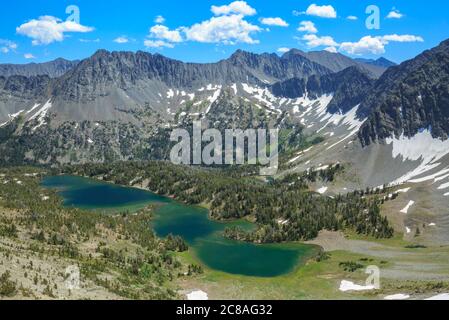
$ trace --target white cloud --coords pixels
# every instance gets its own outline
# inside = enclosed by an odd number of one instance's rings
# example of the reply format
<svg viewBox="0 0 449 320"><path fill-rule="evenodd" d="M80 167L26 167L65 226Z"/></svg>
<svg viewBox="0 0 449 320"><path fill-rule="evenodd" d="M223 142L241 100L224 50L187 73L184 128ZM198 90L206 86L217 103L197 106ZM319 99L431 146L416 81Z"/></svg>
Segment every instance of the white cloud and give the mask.
<svg viewBox="0 0 449 320"><path fill-rule="evenodd" d="M327 47L323 50L333 53L337 53L337 48L333 46L329 46L331 47Z"/></svg>
<svg viewBox="0 0 449 320"><path fill-rule="evenodd" d="M289 25L286 21L279 17L271 18L263 18L260 20L262 24L272 26L288 27Z"/></svg>
<svg viewBox="0 0 449 320"><path fill-rule="evenodd" d="M222 15L237 14L245 16L251 16L256 14L257 12L255 9L250 6L244 1L234 1L228 5L218 6L212 6L211 9L214 15L218 16Z"/></svg>
<svg viewBox="0 0 449 320"><path fill-rule="evenodd" d="M113 40L115 43L122 44L128 43L129 41L128 37L124 36L121 36Z"/></svg>
<svg viewBox="0 0 449 320"><path fill-rule="evenodd" d="M277 52L281 53L285 53L290 51L290 48L282 47L280 48L279 49L278 47Z"/></svg>
<svg viewBox="0 0 449 320"><path fill-rule="evenodd" d="M234 1L228 5L220 6L212 6L211 11L216 15L207 20L185 27L180 27L172 31L166 26L159 24L152 27L146 41L146 47L174 47L175 44L187 41L194 41L204 43L219 43L227 45L232 45L238 43L257 44L258 40L252 38L252 34L263 31L261 27L252 24L245 20L245 16L256 15L256 10L248 5L245 1ZM260 22L271 25L288 26L286 22L280 18L264 18Z"/></svg>
<svg viewBox="0 0 449 320"><path fill-rule="evenodd" d="M358 55L367 53L376 54L381 54L385 53L385 45L380 38L370 36L366 36L362 38L357 42L342 42L339 49L350 54Z"/></svg>
<svg viewBox="0 0 449 320"><path fill-rule="evenodd" d="M337 44L334 39L330 36L324 36L320 37L314 34L307 34L302 37L302 40L305 40L307 45L309 48L313 48L322 46L331 47L338 46L338 42Z"/></svg>
<svg viewBox="0 0 449 320"><path fill-rule="evenodd" d="M393 10L389 12L389 13L386 18L389 19L400 19L404 16L400 11L393 8Z"/></svg>
<svg viewBox="0 0 449 320"><path fill-rule="evenodd" d="M388 35L382 36L382 40L385 42L424 42L424 40L421 36L409 35L404 35L390 34L392 35Z"/></svg>
<svg viewBox="0 0 449 320"><path fill-rule="evenodd" d="M381 54L385 53L385 46L392 42L423 42L424 40L422 37L413 35L402 35L393 34L387 35L374 37L370 36L366 36L362 38L357 42L343 42L340 46L340 50L344 51L350 54L359 55L368 53L375 54Z"/></svg>
<svg viewBox="0 0 449 320"><path fill-rule="evenodd" d="M0 39L0 52L5 53L5 54L10 52L11 50L13 51L17 49L18 47L18 46L15 42L8 40L4 39Z"/></svg>
<svg viewBox="0 0 449 320"><path fill-rule="evenodd" d="M154 20L155 23L158 24L162 24L166 21L164 17L162 15L158 15Z"/></svg>
<svg viewBox="0 0 449 320"><path fill-rule="evenodd" d="M154 25L150 30L150 37L163 40L174 43L178 43L183 41L182 37L179 31L180 30L169 30L169 28L165 26L161 25Z"/></svg>
<svg viewBox="0 0 449 320"><path fill-rule="evenodd" d="M351 15L346 18L349 20L358 20L358 17L353 15Z"/></svg>
<svg viewBox="0 0 449 320"><path fill-rule="evenodd" d="M187 40L208 43L219 43L228 44L243 43L254 44L260 42L251 37L252 33L260 32L261 28L246 21L243 16L244 15L228 15L216 17L213 17L209 20L204 21L187 28L183 28L183 30L186 35Z"/></svg>
<svg viewBox="0 0 449 320"><path fill-rule="evenodd" d="M311 4L308 8L305 13L308 15L321 17L324 18L335 18L337 17L337 13L335 9L330 5L326 5L320 6L315 4Z"/></svg>
<svg viewBox="0 0 449 320"><path fill-rule="evenodd" d="M93 31L95 28L84 26L72 21L62 21L62 20L52 16L41 16L41 17L29 21L16 28L16 33L32 38L32 45L46 45L55 42L60 42L64 40L64 33L68 32L79 33L85 33Z"/></svg>
<svg viewBox="0 0 449 320"><path fill-rule="evenodd" d="M174 46L173 44L160 40L145 40L144 43L145 46L149 48L161 48L165 47L169 48L173 48Z"/></svg>
<svg viewBox="0 0 449 320"><path fill-rule="evenodd" d="M314 23L310 21L304 21L300 22L300 27L296 30L303 32L313 33L317 33L318 32L317 28L316 28Z"/></svg>
<svg viewBox="0 0 449 320"><path fill-rule="evenodd" d="M35 59L35 56L34 55L30 53L26 53L25 55L24 53L24 58L27 59Z"/></svg>

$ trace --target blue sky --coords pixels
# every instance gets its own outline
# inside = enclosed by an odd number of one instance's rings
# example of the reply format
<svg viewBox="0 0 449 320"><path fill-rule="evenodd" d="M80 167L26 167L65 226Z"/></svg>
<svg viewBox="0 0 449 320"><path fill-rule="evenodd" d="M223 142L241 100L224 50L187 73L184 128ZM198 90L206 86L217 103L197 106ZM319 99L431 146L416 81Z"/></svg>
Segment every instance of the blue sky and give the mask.
<svg viewBox="0 0 449 320"><path fill-rule="evenodd" d="M183 1L173 0L158 1L140 0L94 0L16 0L2 2L0 14L0 63L15 63L42 62L61 57L68 59L81 59L89 56L99 49L134 51L141 50L160 53L173 58L193 62L213 62L227 57L239 48L254 52L282 52L289 48L298 48L304 50L325 50L337 51L350 56L374 58L383 56L397 62L412 58L424 50L432 47L449 37L449 5L448 1L432 0L423 1L413 0L322 0L250 0L237 2L220 0ZM365 22L368 16L365 12L367 6L375 4L380 10L380 29L367 29ZM65 10L70 4L79 7L80 19L70 18Z"/></svg>

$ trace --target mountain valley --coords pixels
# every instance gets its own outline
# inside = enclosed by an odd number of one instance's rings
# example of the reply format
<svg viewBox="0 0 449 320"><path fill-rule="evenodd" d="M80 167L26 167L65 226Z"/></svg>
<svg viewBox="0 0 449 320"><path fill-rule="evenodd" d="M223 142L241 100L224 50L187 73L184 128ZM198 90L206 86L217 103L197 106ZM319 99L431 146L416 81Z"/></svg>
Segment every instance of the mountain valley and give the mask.
<svg viewBox="0 0 449 320"><path fill-rule="evenodd" d="M449 226L449 39L436 47L398 65L384 58L376 60L354 59L327 51L305 52L293 49L284 54L256 54L239 50L227 59L207 64L186 63L146 52L110 52L102 49L83 61L59 60L39 65L0 65L0 163L3 168L0 177L0 206L10 213L0 221L0 236L6 235L0 247L3 251L18 238L26 252L35 240L56 257L51 249L77 247L92 284L102 297L110 293L114 298L179 298L180 291L201 287L213 298L361 298L376 299L403 290L419 299L447 291ZM321 252L302 267L273 279L223 273L205 264L178 239L161 239L138 228L138 222L154 219L153 208L138 213L126 228L126 217L118 214L106 219L95 213L85 222L75 209L64 208L60 193L50 191L51 209L61 211L74 226L69 231L50 213L50 204L35 195L47 190L38 184L41 177L60 174L74 175L151 191L188 205L204 207L214 221L244 221L254 224L254 229L226 228L223 232L227 240L264 245L301 242L322 247ZM202 121L202 129L280 129L278 172L272 177L259 176L257 167L175 166L169 163L171 147L170 134L175 129L190 129L194 121ZM337 286L344 280L363 281L363 269L373 264L381 266L386 285L382 290L363 293L345 291ZM116 272L123 276L114 287L101 276L101 254L105 257L104 275L108 280ZM9 200L14 190L26 196L27 201ZM135 291L128 291L125 276L138 284ZM41 210L53 223L48 227L39 219ZM88 265L87 254L94 254L96 266ZM16 231L2 228L13 221L18 226ZM36 223L30 226L25 220L37 213ZM160 264L158 270L148 271L153 260ZM151 290L159 283L164 287L153 295ZM65 241L51 242L61 232ZM39 292L47 286L29 285ZM78 259L64 252L63 259ZM297 293L298 281L306 286ZM45 240L36 240L41 230ZM20 218L12 217L15 211L20 212ZM226 289L217 290L217 281ZM123 251L113 244L120 241ZM275 284L279 278L284 287ZM130 236L137 229L137 236Z"/></svg>

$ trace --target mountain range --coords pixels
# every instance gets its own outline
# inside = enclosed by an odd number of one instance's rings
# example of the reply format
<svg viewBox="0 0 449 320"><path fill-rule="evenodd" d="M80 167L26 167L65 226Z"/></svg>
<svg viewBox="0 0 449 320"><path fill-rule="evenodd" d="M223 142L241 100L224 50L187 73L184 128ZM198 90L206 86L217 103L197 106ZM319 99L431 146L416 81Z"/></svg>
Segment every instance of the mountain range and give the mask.
<svg viewBox="0 0 449 320"><path fill-rule="evenodd" d="M387 69L380 67L374 67L369 64L361 63L337 53L331 53L326 51L305 53L294 49L280 57L275 54L255 54L239 50L228 59L216 63L204 64L183 63L157 54L153 55L145 52L108 52L101 49L91 57L80 62L60 59L48 63L17 66L11 65L0 65L0 121L8 121L8 116L27 108L24 104L31 100L42 103L51 98L54 109L61 109L59 113L64 119L89 120L96 117L100 120L131 120L121 112L116 112L116 108L129 111L143 105L150 105L160 111L167 102L158 95L159 91L177 90L192 91L211 84L224 86L236 83L244 83L263 87L294 78L307 79L312 76L330 75L350 67L360 67L371 79L383 73Z"/></svg>
<svg viewBox="0 0 449 320"><path fill-rule="evenodd" d="M80 62L77 60L73 61L69 61L61 58L45 63L16 64L0 64L0 76L7 77L15 75L18 75L27 77L43 75L46 75L52 78L60 77L68 71L76 66Z"/></svg>
<svg viewBox="0 0 449 320"><path fill-rule="evenodd" d="M301 154L288 159L283 165L289 170L307 170L313 165L317 166L338 161L351 163L355 176L359 176L358 186L375 186L398 181L416 168L418 175L438 168L447 162L442 161L436 166L425 157L446 144L449 132L449 39L436 47L398 65L383 58L377 60L353 59L340 54L326 51L308 52L293 49L281 56L274 54L256 54L239 50L227 59L214 63L186 63L157 54L142 52L112 52L101 50L85 60L72 62L60 59L44 64L33 64L20 66L0 65L0 161L5 164L18 163L74 163L130 160L167 159L170 145L168 139L172 128L186 127L194 120L202 119L207 127L225 128L276 127L289 132L290 146L301 146L304 136L317 142L309 160ZM397 146L423 134L429 134L429 148L408 154ZM388 162L396 163L398 156L411 163L385 166ZM448 152L443 150L436 155L443 160ZM373 164L371 171L363 167L367 162ZM290 147L285 155L296 151ZM417 174L409 174L409 180Z"/></svg>

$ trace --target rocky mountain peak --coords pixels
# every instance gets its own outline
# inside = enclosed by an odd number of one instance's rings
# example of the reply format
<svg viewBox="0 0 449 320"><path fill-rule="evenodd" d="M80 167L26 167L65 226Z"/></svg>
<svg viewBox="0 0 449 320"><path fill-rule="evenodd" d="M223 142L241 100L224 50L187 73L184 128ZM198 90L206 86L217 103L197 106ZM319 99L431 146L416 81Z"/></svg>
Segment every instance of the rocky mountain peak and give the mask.
<svg viewBox="0 0 449 320"><path fill-rule="evenodd" d="M388 69L385 73L376 83L362 103L359 110L360 114L369 116L368 120L361 129L359 136L364 145L378 140L382 140L388 137L404 135L410 137L424 129L430 128L433 136L445 139L449 136L449 111L447 107L449 102L449 41L444 41L438 47L424 52L415 58Z"/></svg>
<svg viewBox="0 0 449 320"><path fill-rule="evenodd" d="M286 59L290 59L288 58L295 55L299 55L304 56L305 54L306 53L298 49L292 48L294 49L291 49L287 52L282 55L282 58Z"/></svg>

